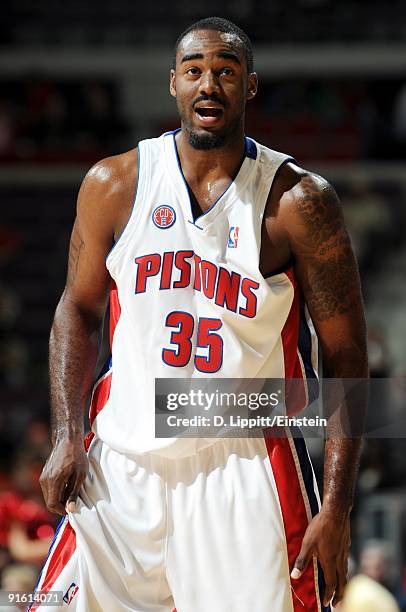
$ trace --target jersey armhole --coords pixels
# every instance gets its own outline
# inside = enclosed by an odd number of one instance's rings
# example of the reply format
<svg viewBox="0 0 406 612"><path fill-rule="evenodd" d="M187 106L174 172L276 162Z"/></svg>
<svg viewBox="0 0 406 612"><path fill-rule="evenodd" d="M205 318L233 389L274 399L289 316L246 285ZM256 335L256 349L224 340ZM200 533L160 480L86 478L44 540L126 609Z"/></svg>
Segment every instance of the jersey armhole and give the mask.
<svg viewBox="0 0 406 612"><path fill-rule="evenodd" d="M145 177L149 175L146 171L146 167L148 162L146 152L140 141L137 147L138 164L136 183L136 188L130 215L120 235L109 252L106 258L106 265L109 270L121 251L128 241L129 238L137 226L137 222L141 214L141 204L143 199L143 195L145 191Z"/></svg>
<svg viewBox="0 0 406 612"><path fill-rule="evenodd" d="M284 159L282 158L278 166L273 174L270 184L265 184L263 189L258 199L260 203L259 208L260 227L259 230L259 259L261 254L263 228L265 220L265 214L267 205L271 197L273 188L279 174L282 169L286 164L291 162L296 163L296 161L293 157L286 155ZM275 275L279 274L281 272L274 272L276 273L263 277L265 281ZM260 267L260 261L258 261L258 271Z"/></svg>
<svg viewBox="0 0 406 612"><path fill-rule="evenodd" d="M270 184L265 184L258 198L259 201L261 202L259 211L261 218L261 231L262 229L262 224L265 217L265 212L267 204L272 194L272 191L279 174L285 165L292 162L296 164L296 160L290 156L284 156L286 157L281 159L279 164L273 174Z"/></svg>

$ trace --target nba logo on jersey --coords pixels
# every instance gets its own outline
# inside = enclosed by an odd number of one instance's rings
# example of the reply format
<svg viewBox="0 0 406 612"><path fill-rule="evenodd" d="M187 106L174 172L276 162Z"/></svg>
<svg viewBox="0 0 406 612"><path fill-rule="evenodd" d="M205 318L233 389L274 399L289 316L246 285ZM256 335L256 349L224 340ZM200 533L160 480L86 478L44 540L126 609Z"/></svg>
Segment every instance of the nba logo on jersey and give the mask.
<svg viewBox="0 0 406 612"><path fill-rule="evenodd" d="M74 597L77 593L79 588L75 583L72 583L66 592L63 597L64 602L68 605L70 604Z"/></svg>
<svg viewBox="0 0 406 612"><path fill-rule="evenodd" d="M166 229L170 227L174 224L176 219L176 215L174 209L170 206L166 205L163 205L156 207L152 214L152 219L155 225L156 226L161 229Z"/></svg>
<svg viewBox="0 0 406 612"><path fill-rule="evenodd" d="M237 248L238 242L239 230L239 226L234 226L236 227L230 227L229 235L228 240L228 248Z"/></svg>

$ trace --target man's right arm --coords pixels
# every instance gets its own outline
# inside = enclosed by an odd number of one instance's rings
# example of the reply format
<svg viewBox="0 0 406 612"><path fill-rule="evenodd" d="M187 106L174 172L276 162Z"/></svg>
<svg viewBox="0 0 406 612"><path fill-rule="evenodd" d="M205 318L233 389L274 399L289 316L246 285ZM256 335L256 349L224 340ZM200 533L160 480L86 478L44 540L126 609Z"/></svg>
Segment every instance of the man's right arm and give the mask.
<svg viewBox="0 0 406 612"><path fill-rule="evenodd" d="M50 338L50 368L52 451L43 470L40 481L46 504L52 512L64 514L66 503L70 504L69 509L73 510L79 490L87 474L88 462L84 447L84 409L91 387L98 353L101 325L106 307L110 283L110 278L105 262L115 237L120 234L130 213L135 190L136 174L136 152L132 152L104 160L93 167L84 179L78 196L77 213L71 237L66 286L56 310Z"/></svg>

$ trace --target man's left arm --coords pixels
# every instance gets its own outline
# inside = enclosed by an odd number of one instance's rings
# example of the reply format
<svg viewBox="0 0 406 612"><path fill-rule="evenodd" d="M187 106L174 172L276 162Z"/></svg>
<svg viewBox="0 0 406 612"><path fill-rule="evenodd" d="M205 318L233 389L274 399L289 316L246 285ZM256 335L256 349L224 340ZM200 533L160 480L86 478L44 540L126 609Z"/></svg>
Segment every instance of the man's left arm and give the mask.
<svg viewBox="0 0 406 612"><path fill-rule="evenodd" d="M368 375L365 322L358 270L351 244L345 225L341 207L334 189L323 178L306 173L283 197L285 210L290 212L285 226L294 261L296 275L302 290L321 345L323 365L323 377L341 379L366 379ZM333 606L341 600L346 582L347 566L350 541L349 516L351 510L361 447L360 435L352 436L336 435L329 421L325 451L323 497L321 511L309 525L302 543L302 547L292 572L292 578L299 578L314 554L318 557L324 572L326 584L324 604L328 604L334 595ZM345 410L364 412L365 406L346 405Z"/></svg>

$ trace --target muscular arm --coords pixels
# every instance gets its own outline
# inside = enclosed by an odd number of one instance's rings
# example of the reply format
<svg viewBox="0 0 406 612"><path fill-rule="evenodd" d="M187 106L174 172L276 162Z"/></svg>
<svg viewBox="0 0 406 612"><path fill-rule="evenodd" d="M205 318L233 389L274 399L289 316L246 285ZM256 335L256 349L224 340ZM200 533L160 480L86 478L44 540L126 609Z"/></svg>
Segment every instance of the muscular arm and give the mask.
<svg viewBox="0 0 406 612"><path fill-rule="evenodd" d="M292 196L295 213L290 238L297 276L320 341L322 352L324 378L367 378L368 374L366 343L366 331L358 271L350 241L344 222L340 204L333 188L320 177L305 176L293 190ZM335 432L337 414L333 415L328 427L325 453L323 506L333 508L337 518L345 516L351 509L354 485L359 460L360 438L347 438L340 432ZM364 406L347 406L346 410L363 411ZM336 433L342 434L335 438Z"/></svg>
<svg viewBox="0 0 406 612"><path fill-rule="evenodd" d="M41 484L47 506L51 511L63 514L66 501L74 503L87 472L87 460L83 445L83 421L84 409L91 386L98 353L101 324L107 302L110 278L104 262L115 238L124 226L130 212L136 181L136 153L132 152L100 162L90 170L83 182L78 197L77 212L70 243L67 280L63 294L57 307L51 332L49 365L50 373L52 437L53 449L41 476Z"/></svg>
<svg viewBox="0 0 406 612"><path fill-rule="evenodd" d="M321 345L324 378L368 378L366 343L366 331L358 270L338 199L334 189L322 178L309 174L293 166L285 170L281 182L277 213L279 234L278 238L282 237L292 261ZM336 427L341 418L340 410L344 409L352 420L365 410L365 406L352 403L342 406L337 406L328 421L324 468L323 499L322 509L314 524L311 523L303 541L302 549L296 562L293 577L299 577L312 555L316 553L322 564L326 580L326 603L335 593L334 604L341 599L345 583L349 541L349 526L348 519L351 508L361 446L360 437L345 437L341 427ZM362 404L367 398L360 397Z"/></svg>
<svg viewBox="0 0 406 612"><path fill-rule="evenodd" d="M87 225L80 211L73 227L70 245L68 271L66 287L56 310L50 337L50 358L49 362L51 394L52 438L53 445L62 437L74 438L83 436L83 410L92 380L98 352L99 331L106 303L109 279L106 269L103 265L102 252L107 254L108 250L101 245L95 249L87 234ZM95 275L91 273L89 262L84 260L94 258L95 263L102 269Z"/></svg>

